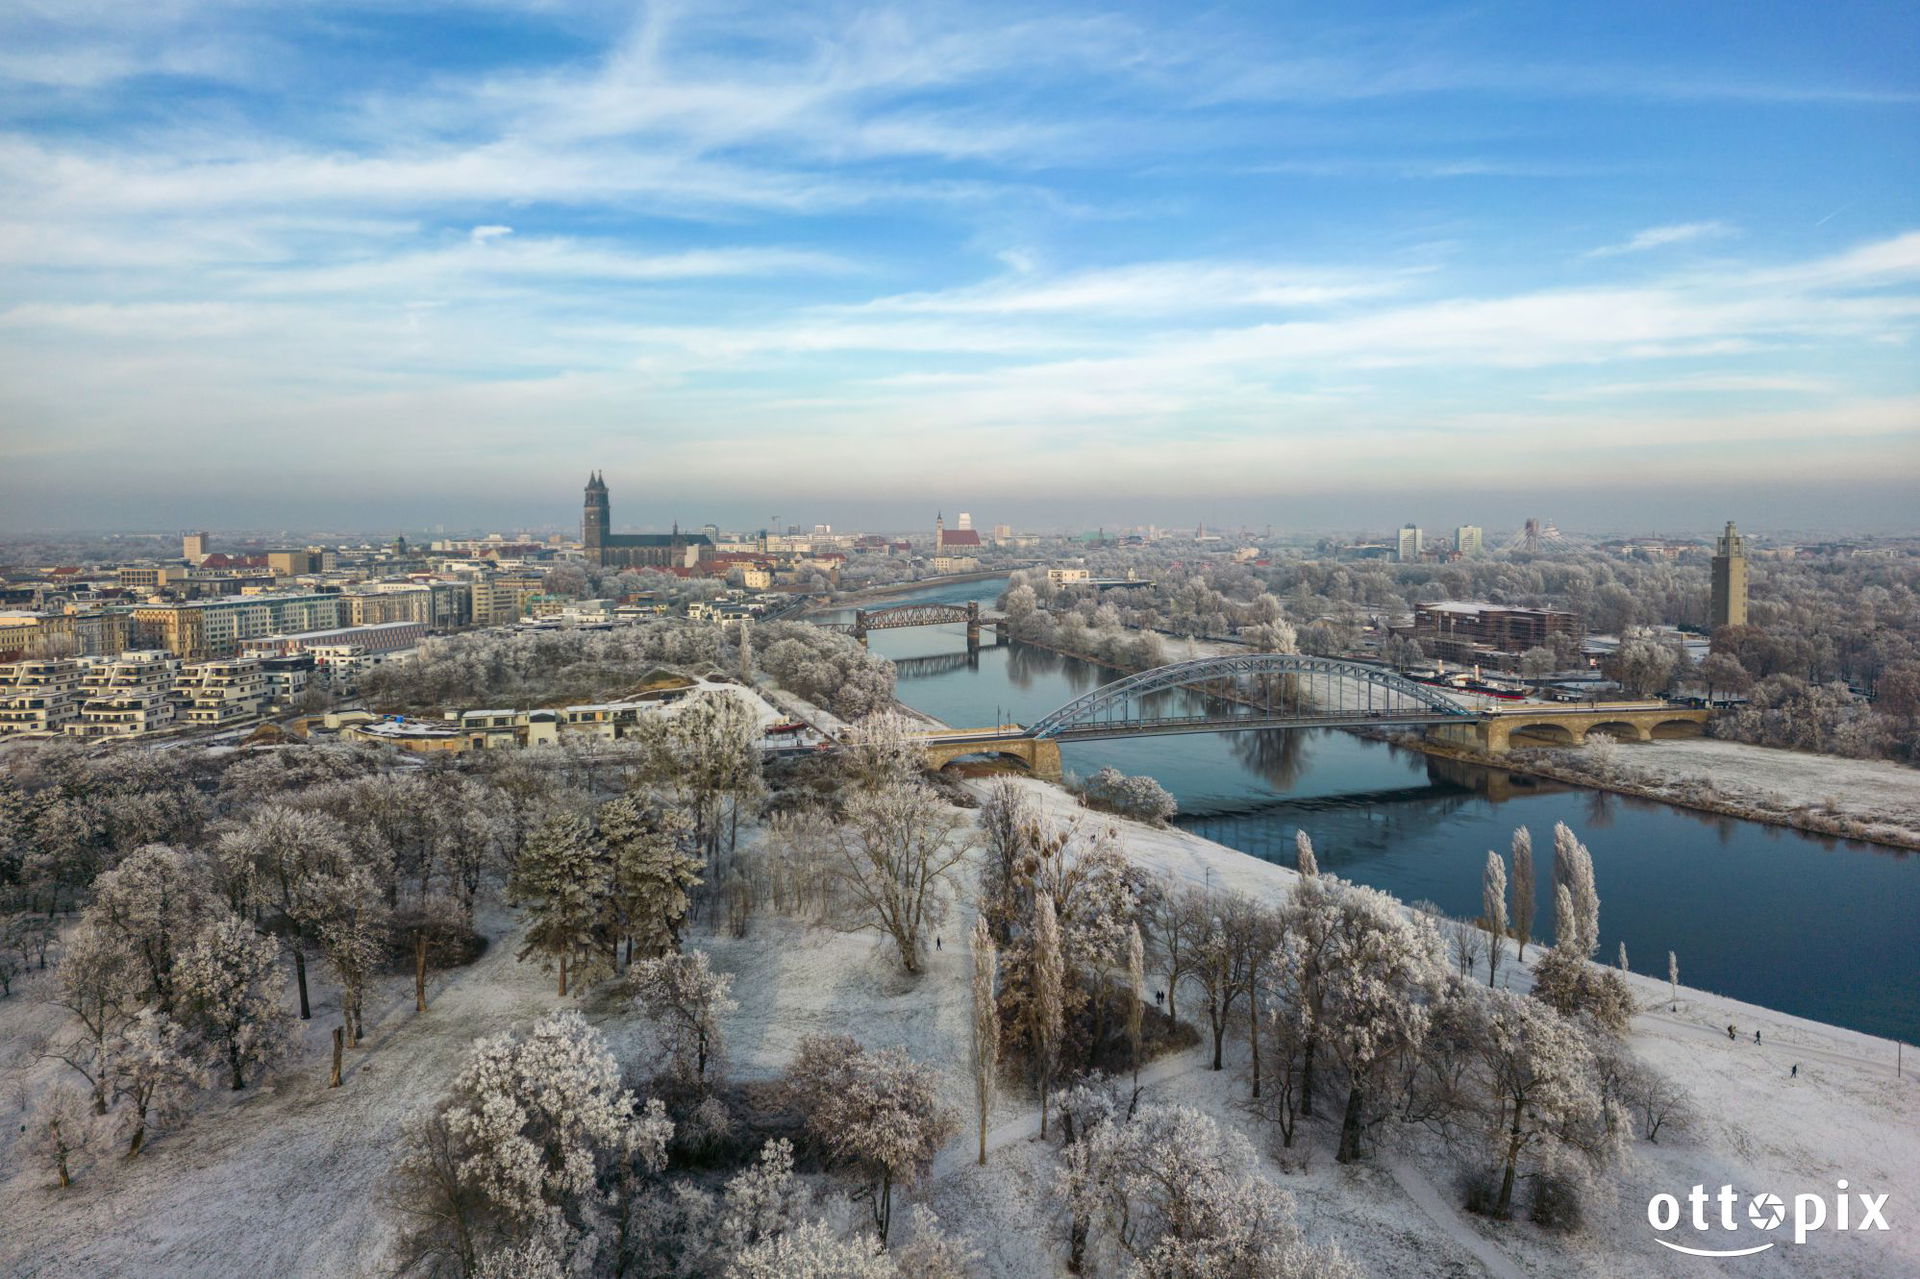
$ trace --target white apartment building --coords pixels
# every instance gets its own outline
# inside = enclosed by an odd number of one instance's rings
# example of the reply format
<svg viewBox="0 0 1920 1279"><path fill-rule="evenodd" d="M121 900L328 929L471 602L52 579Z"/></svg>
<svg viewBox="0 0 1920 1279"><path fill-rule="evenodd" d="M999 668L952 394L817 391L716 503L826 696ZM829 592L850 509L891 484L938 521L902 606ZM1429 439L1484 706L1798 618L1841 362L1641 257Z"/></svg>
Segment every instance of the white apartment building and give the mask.
<svg viewBox="0 0 1920 1279"><path fill-rule="evenodd" d="M83 680L90 663L69 658L28 660L0 666L0 737L31 733L42 734L63 732L66 724L78 719L84 698Z"/></svg>
<svg viewBox="0 0 1920 1279"><path fill-rule="evenodd" d="M1048 582L1055 587L1077 583L1085 583L1091 580L1090 570L1084 567L1051 567L1046 570Z"/></svg>
<svg viewBox="0 0 1920 1279"><path fill-rule="evenodd" d="M1402 562L1411 562L1419 560L1424 550L1423 531L1413 524L1407 524L1399 531L1398 538L1397 559Z"/></svg>
<svg viewBox="0 0 1920 1279"><path fill-rule="evenodd" d="M252 718L259 714L268 692L268 680L259 658L247 657L193 663L184 667L175 680L173 694L178 708L177 717L194 726L218 726Z"/></svg>
<svg viewBox="0 0 1920 1279"><path fill-rule="evenodd" d="M112 660L97 663L83 676L84 699L78 721L70 721L63 727L67 735L84 738L134 737L172 727L176 709L170 693L181 662L164 650L127 651Z"/></svg>

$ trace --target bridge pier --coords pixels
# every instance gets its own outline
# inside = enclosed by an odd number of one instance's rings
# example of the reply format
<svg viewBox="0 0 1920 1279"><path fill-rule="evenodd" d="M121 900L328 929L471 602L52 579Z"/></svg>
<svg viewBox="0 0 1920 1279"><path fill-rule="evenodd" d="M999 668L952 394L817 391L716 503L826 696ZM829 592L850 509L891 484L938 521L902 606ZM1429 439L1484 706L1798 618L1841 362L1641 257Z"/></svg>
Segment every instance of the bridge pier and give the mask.
<svg viewBox="0 0 1920 1279"><path fill-rule="evenodd" d="M942 743L925 747L928 767L936 770L958 758L970 755L995 755L1020 759L1034 778L1058 783L1065 777L1060 745L1052 739L1037 739L1011 733L1005 737Z"/></svg>
<svg viewBox="0 0 1920 1279"><path fill-rule="evenodd" d="M1489 713L1470 723L1439 725L1428 728L1429 738L1492 756L1504 755L1513 748L1513 734L1532 729L1549 729L1565 735L1566 740L1544 743L1548 745L1577 746L1585 743L1590 733L1603 732L1621 741L1654 741L1660 730L1682 729L1695 734L1703 729L1709 714L1704 710L1676 707L1645 708L1601 706L1583 710Z"/></svg>

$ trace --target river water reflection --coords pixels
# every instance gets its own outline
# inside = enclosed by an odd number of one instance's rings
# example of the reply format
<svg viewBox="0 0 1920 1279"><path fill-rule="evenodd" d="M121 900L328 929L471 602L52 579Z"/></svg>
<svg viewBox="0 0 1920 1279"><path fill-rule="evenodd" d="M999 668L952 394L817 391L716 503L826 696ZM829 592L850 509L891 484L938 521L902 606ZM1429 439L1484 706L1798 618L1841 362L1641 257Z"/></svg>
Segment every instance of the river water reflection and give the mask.
<svg viewBox="0 0 1920 1279"><path fill-rule="evenodd" d="M1431 900L1455 915L1478 915L1480 872L1489 847L1505 853L1514 826L1531 827L1543 890L1536 911L1536 936L1550 938L1551 829L1566 821L1591 848L1602 902L1602 957L1610 961L1623 940L1635 969L1664 977L1668 949L1678 953L1683 982L1777 1009L1911 1042L1920 1037L1920 856L1531 779L1429 757L1333 730L1241 732L1075 743L1063 747L1066 769L1084 776L1106 765L1157 778L1180 801L1179 825L1251 855L1291 864L1294 831L1308 830L1323 869L1412 901ZM874 632L873 649L897 662L900 700L959 728L1034 719L1110 678L1115 672L1028 646L986 647L970 662L961 627ZM942 587L884 602L994 600L1000 582Z"/></svg>

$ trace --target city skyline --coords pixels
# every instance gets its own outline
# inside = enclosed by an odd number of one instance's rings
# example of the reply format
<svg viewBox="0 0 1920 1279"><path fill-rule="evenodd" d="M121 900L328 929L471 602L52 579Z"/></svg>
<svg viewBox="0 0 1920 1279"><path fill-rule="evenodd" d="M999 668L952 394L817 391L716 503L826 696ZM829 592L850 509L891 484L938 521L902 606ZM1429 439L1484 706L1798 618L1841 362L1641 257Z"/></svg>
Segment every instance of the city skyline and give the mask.
<svg viewBox="0 0 1920 1279"><path fill-rule="evenodd" d="M628 508L733 523L804 507L890 524L956 490L1001 493L1013 518L1274 521L1509 519L1550 511L1567 523L1712 527L1717 512L1809 525L1835 506L1861 528L1904 530L1920 468L1920 382L1910 344L1920 304L1920 231L1911 12L1864 3L1805 12L1640 5L1530 22L1524 8L1370 5L1333 18L1225 8L1178 23L1150 8L1044 8L443 5L419 15L330 3L281 11L187 0L155 10L29 5L0 18L0 171L15 199L0 225L0 525L13 532L70 521L83 496L115 524L194 524L217 502L241 520L482 523L559 517L580 458L648 482Z"/></svg>

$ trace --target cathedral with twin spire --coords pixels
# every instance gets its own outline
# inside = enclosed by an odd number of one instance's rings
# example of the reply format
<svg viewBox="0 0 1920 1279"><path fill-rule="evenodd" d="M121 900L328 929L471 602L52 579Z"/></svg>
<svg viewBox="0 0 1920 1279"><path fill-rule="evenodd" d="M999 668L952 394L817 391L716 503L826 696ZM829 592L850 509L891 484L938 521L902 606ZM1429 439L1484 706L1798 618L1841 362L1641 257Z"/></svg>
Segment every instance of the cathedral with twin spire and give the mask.
<svg viewBox="0 0 1920 1279"><path fill-rule="evenodd" d="M615 534L611 532L610 500L608 490L601 473L592 472L586 486L582 530L583 554L589 563L605 567L626 568L652 567L669 568L689 568L712 558L716 549L711 539L703 533L682 533L676 524L670 534Z"/></svg>

